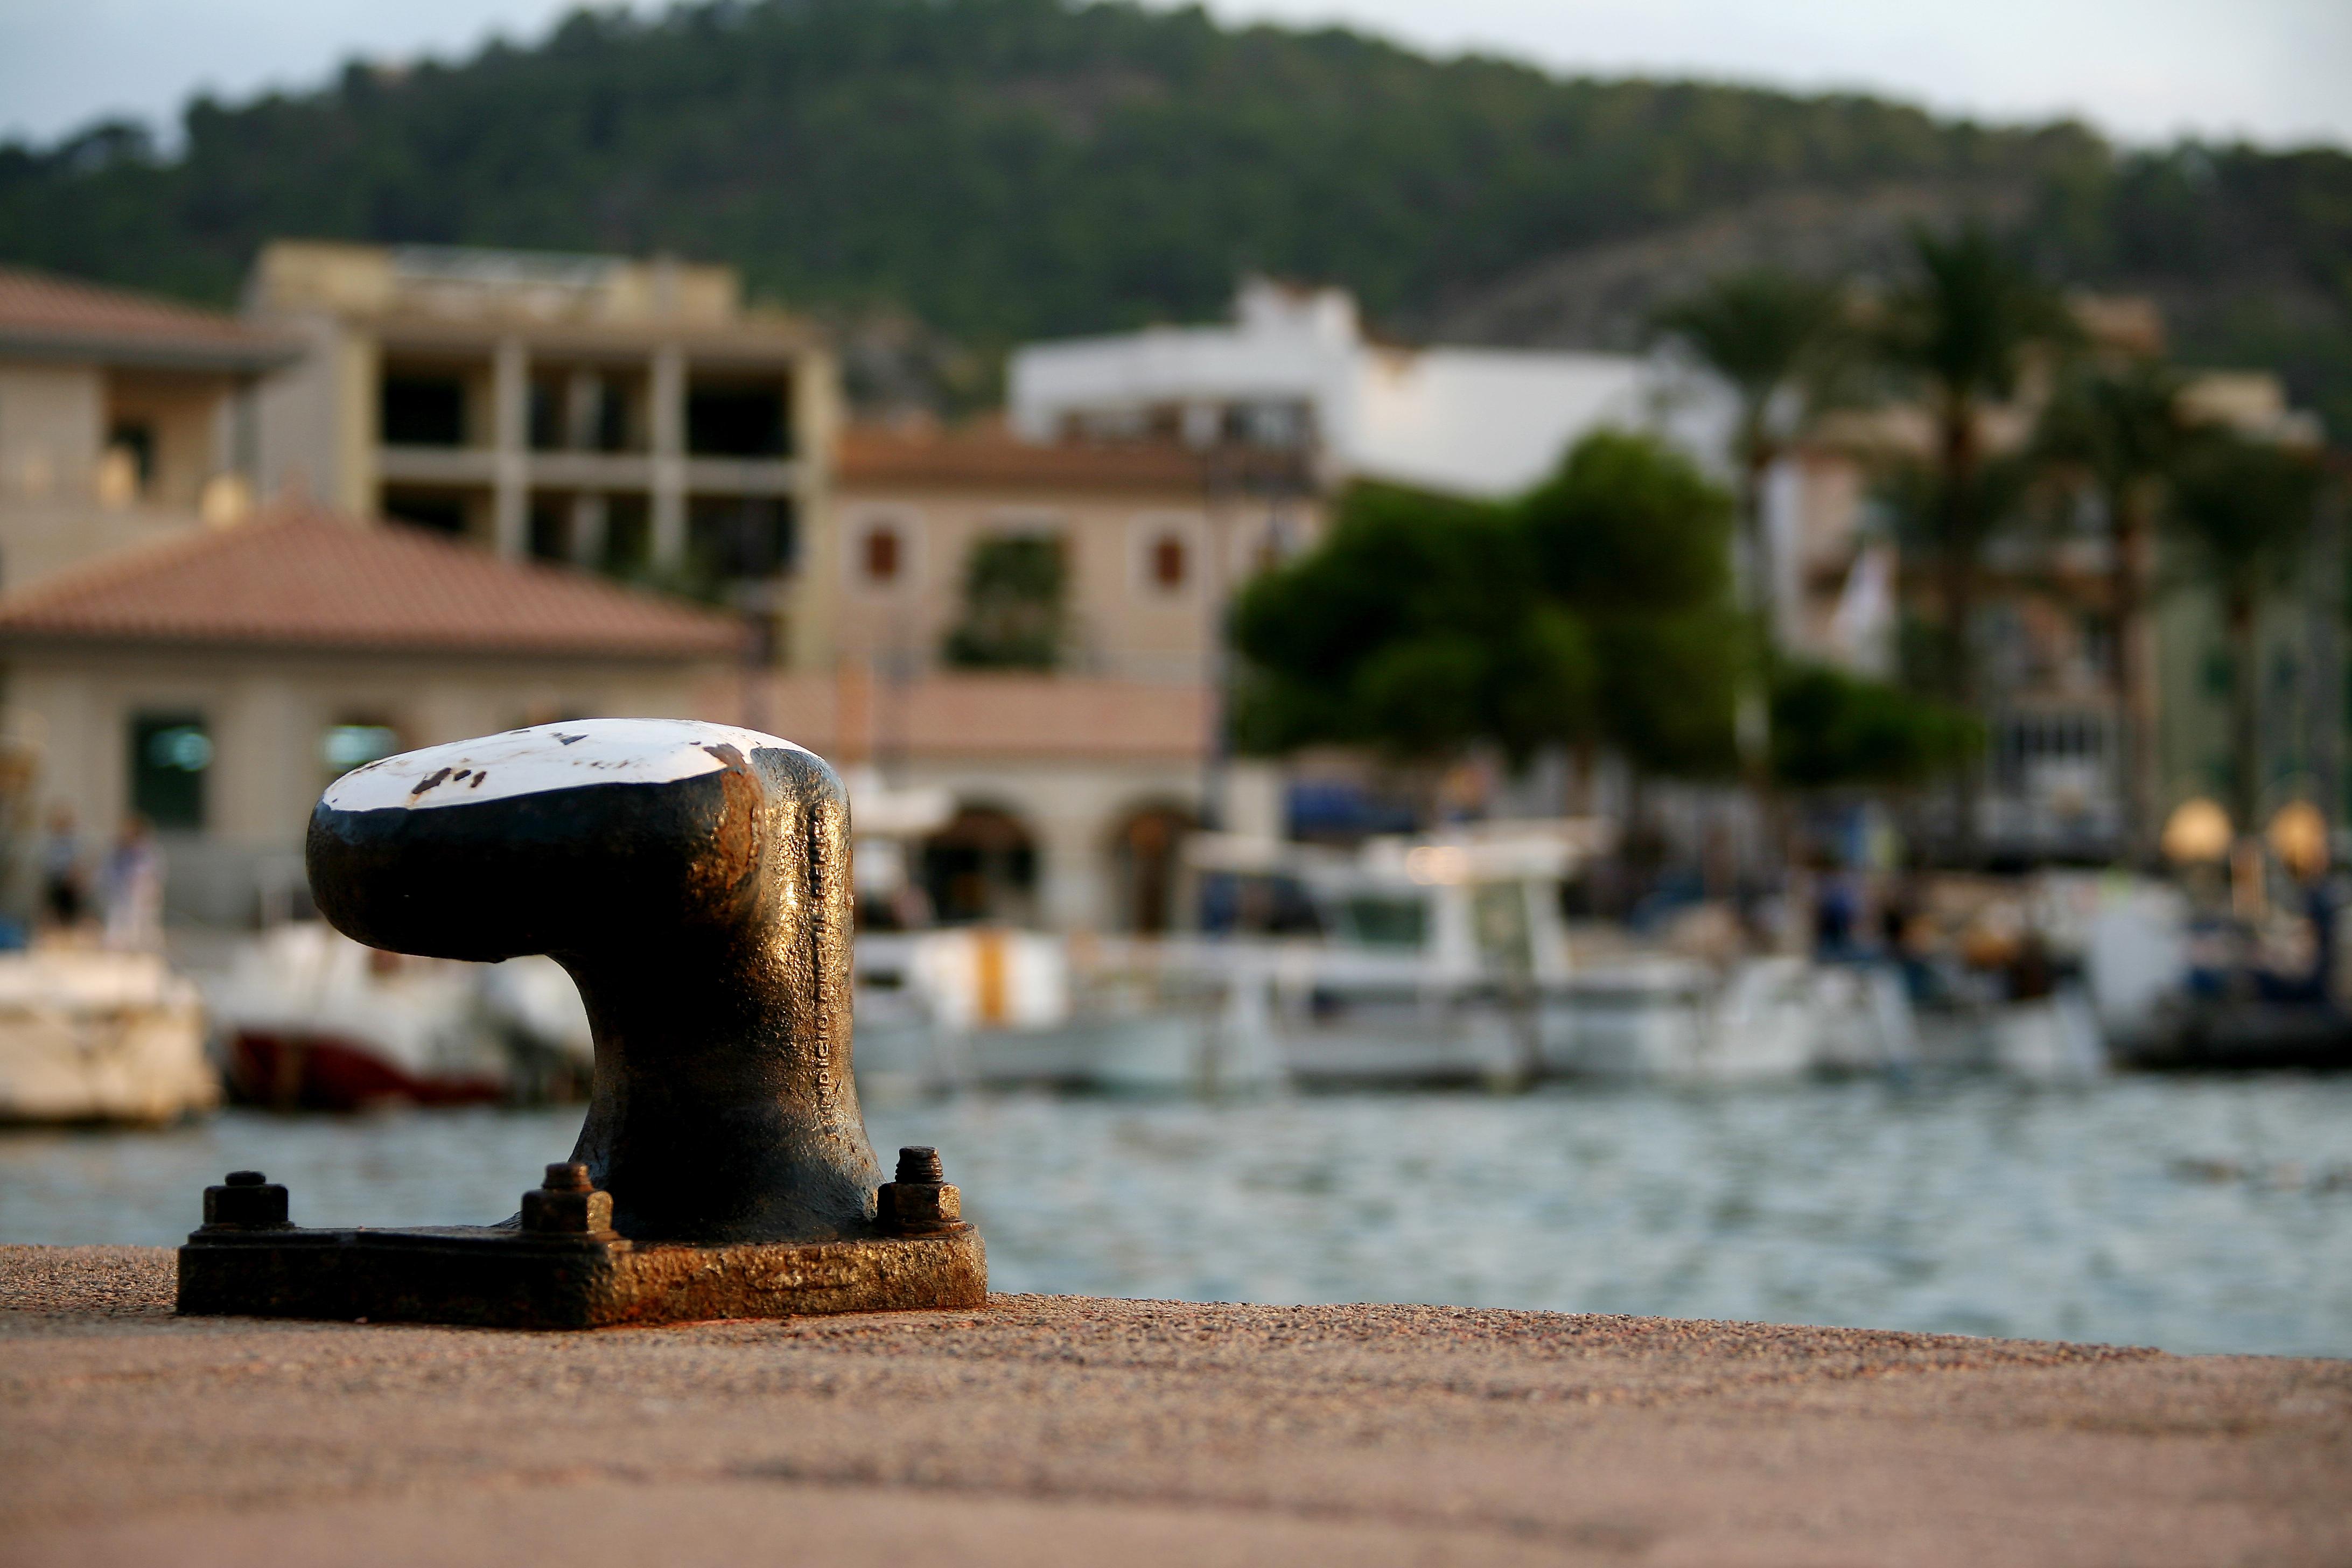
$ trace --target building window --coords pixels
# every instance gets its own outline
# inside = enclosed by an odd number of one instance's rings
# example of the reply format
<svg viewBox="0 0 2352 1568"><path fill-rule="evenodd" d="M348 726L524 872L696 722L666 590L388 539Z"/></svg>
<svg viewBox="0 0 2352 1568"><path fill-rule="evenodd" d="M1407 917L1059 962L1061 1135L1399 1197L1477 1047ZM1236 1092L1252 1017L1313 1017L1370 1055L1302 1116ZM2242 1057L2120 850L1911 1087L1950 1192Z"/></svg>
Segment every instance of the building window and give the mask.
<svg viewBox="0 0 2352 1568"><path fill-rule="evenodd" d="M2105 679L2112 676L2116 668L2116 639L2115 622L2105 615L2086 612L2080 617L2078 645L2085 672L2095 678Z"/></svg>
<svg viewBox="0 0 2352 1568"><path fill-rule="evenodd" d="M2210 699L2218 701L2229 700L2234 690L2235 679L2235 660L2226 649L2214 647L2206 650L2200 668L2200 683L2205 695Z"/></svg>
<svg viewBox="0 0 2352 1568"><path fill-rule="evenodd" d="M109 438L110 447L127 453L137 494L145 494L151 489L155 476L156 443L153 426L145 421L124 420L113 423Z"/></svg>
<svg viewBox="0 0 2352 1568"><path fill-rule="evenodd" d="M1022 532L985 535L974 541L965 562L962 617L949 632L942 649L945 663L960 668L1052 669L1063 659L1066 637L1065 597L1069 571L1062 539L1053 534Z"/></svg>
<svg viewBox="0 0 2352 1568"><path fill-rule="evenodd" d="M549 451L563 449L566 445L564 390L560 384L541 380L532 380L528 390L527 428L528 445L534 450Z"/></svg>
<svg viewBox="0 0 2352 1568"><path fill-rule="evenodd" d="M648 499L642 495L617 495L608 498L604 543L602 569L611 574L625 578L640 577L650 569L652 555L650 508Z"/></svg>
<svg viewBox="0 0 2352 1568"><path fill-rule="evenodd" d="M391 726L367 720L352 720L329 727L322 734L320 745L320 760L330 780L360 766L396 753L400 749L400 736Z"/></svg>
<svg viewBox="0 0 2352 1568"><path fill-rule="evenodd" d="M1307 445L1312 427L1311 411L1305 403L1279 401L1244 404L1227 410L1226 437L1257 447L1275 449L1297 449Z"/></svg>
<svg viewBox="0 0 2352 1568"><path fill-rule="evenodd" d="M781 458L789 452L787 408L783 388L779 384L761 386L696 385L688 392L686 412L688 450L690 455L745 458Z"/></svg>
<svg viewBox="0 0 2352 1568"><path fill-rule="evenodd" d="M554 500L533 500L529 510L529 551L533 559L553 562L569 561L572 552L571 522L568 508Z"/></svg>
<svg viewBox="0 0 2352 1568"><path fill-rule="evenodd" d="M1235 548L1235 565L1241 576L1253 576L1280 566L1299 552L1304 543L1303 528L1297 520L1277 514L1267 517L1260 527L1244 533Z"/></svg>
<svg viewBox="0 0 2352 1568"><path fill-rule="evenodd" d="M841 569L845 588L869 598L891 598L908 592L922 575L924 540L921 514L908 509L870 510L850 522Z"/></svg>
<svg viewBox="0 0 2352 1568"><path fill-rule="evenodd" d="M132 809L160 830L196 831L205 827L206 774L215 754L204 717L194 714L139 714L131 718L129 739Z"/></svg>
<svg viewBox="0 0 2352 1568"><path fill-rule="evenodd" d="M2050 794L2054 781L2068 785L2102 779L2108 752L2107 725L2095 714L2040 711L2006 715L1995 724L1992 738L1993 776L2004 790Z"/></svg>
<svg viewBox="0 0 2352 1568"><path fill-rule="evenodd" d="M600 381L596 386L593 421L593 445L598 451L617 452L629 448L632 443L630 405L623 390L611 383Z"/></svg>
<svg viewBox="0 0 2352 1568"><path fill-rule="evenodd" d="M893 584L899 577L902 567L902 545L897 530L886 526L870 529L865 536L863 569L868 581L879 584Z"/></svg>
<svg viewBox="0 0 2352 1568"><path fill-rule="evenodd" d="M455 447L466 445L466 401L464 384L454 377L394 376L386 376L382 383L380 417L382 441L387 445Z"/></svg>
<svg viewBox="0 0 2352 1568"><path fill-rule="evenodd" d="M1129 592L1141 596L1164 598L1182 595L1192 589L1202 563L1201 551L1208 544L1200 519L1185 514L1157 513L1132 518L1126 532Z"/></svg>
<svg viewBox="0 0 2352 1568"><path fill-rule="evenodd" d="M383 513L392 521L454 537L462 537L469 531L467 504L463 497L441 492L420 492L386 489L381 503Z"/></svg>
<svg viewBox="0 0 2352 1568"><path fill-rule="evenodd" d="M1189 570L1188 552L1183 539L1171 533L1159 535L1151 543L1149 564L1150 579L1153 586L1162 592L1174 593L1185 587Z"/></svg>
<svg viewBox="0 0 2352 1568"><path fill-rule="evenodd" d="M1038 863L1035 842L1026 824L1013 814L987 806L967 805L921 846L921 874L937 920L948 924L984 921L1019 924L1034 917Z"/></svg>
<svg viewBox="0 0 2352 1568"><path fill-rule="evenodd" d="M789 500L751 497L748 498L698 498L689 505L688 545L695 567L703 575L716 582L774 578L791 573L796 547L794 516Z"/></svg>

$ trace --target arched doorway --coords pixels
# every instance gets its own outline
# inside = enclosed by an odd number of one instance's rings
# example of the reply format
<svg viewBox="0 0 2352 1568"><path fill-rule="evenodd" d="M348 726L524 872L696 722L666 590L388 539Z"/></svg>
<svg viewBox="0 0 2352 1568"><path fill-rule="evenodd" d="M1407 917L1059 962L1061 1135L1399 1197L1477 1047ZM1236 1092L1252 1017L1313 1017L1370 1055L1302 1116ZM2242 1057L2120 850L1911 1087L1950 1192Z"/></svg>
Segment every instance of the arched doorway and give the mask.
<svg viewBox="0 0 2352 1568"><path fill-rule="evenodd" d="M944 924L985 922L1027 925L1035 923L1037 856L1034 840L1026 826L1012 814L993 807L967 805L922 845L921 875L938 921Z"/></svg>
<svg viewBox="0 0 2352 1568"><path fill-rule="evenodd" d="M1174 927L1178 913L1180 851L1182 839L1198 826L1195 816L1180 807L1155 805L1131 813L1119 825L1111 842L1117 917L1122 928L1141 934L1164 934Z"/></svg>

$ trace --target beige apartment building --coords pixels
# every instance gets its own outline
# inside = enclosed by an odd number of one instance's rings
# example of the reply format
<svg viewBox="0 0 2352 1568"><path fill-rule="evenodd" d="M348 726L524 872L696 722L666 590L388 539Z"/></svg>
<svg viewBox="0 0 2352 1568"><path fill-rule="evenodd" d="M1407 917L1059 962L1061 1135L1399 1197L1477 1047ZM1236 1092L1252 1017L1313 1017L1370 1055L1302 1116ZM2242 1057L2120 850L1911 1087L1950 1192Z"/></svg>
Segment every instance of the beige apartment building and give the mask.
<svg viewBox="0 0 2352 1568"><path fill-rule="evenodd" d="M800 322L743 309L731 271L662 262L280 242L257 258L243 321L68 281L0 275L0 623L11 755L30 760L14 825L18 873L37 823L65 807L93 848L134 815L156 825L173 865L172 906L182 917L246 921L299 889L299 826L326 778L370 754L559 716L687 712L772 729L896 785L946 789L955 810L909 858L939 919L1002 919L1065 929L1159 929L1171 914L1180 837L1217 807L1221 619L1237 584L1314 538L1321 510L1300 453L1235 444L1024 444L992 422L955 432L838 426L832 360ZM1009 661L971 647L974 563L1009 555L1051 576L1048 645ZM719 593L729 615L622 590L599 574Z"/></svg>
<svg viewBox="0 0 2352 1568"><path fill-rule="evenodd" d="M775 657L809 668L827 661L829 594L801 591L829 581L824 518L835 404L834 366L817 334L798 319L746 306L733 269L678 262L457 248L277 241L262 249L247 286L247 320L301 342L301 364L264 389L258 405L258 471L268 491L310 495L353 517L386 517L460 538L505 558L568 561L665 583L714 589L772 635Z"/></svg>
<svg viewBox="0 0 2352 1568"><path fill-rule="evenodd" d="M838 654L885 670L916 672L960 662L953 637L973 609L971 575L980 552L1025 540L1050 550L1060 577L1056 670L1154 685L1196 683L1213 676L1225 610L1234 589L1257 571L1308 544L1320 530L1321 506L1296 454L1192 448L1171 442L1030 444L990 419L950 431L851 426L838 447L835 513L841 540L832 587L842 598L833 626Z"/></svg>
<svg viewBox="0 0 2352 1568"><path fill-rule="evenodd" d="M0 589L21 586L113 550L240 518L251 508L256 484L256 391L264 376L294 362L299 345L224 316L158 299L36 272L0 268Z"/></svg>
<svg viewBox="0 0 2352 1568"><path fill-rule="evenodd" d="M1322 512L1296 453L1146 443L1030 445L986 421L954 432L852 427L839 445L833 514L839 542L822 589L835 596L834 670L761 677L745 707L750 716L850 767L872 767L892 786L945 789L956 804L953 818L917 847L915 872L938 919L1001 919L1059 929L1162 930L1171 914L1178 840L1208 814L1223 811L1217 690L1223 615L1239 583L1315 538ZM1053 629L1026 662L994 662L972 624L991 614L983 577L990 560L1022 565L1051 588L1040 616Z"/></svg>

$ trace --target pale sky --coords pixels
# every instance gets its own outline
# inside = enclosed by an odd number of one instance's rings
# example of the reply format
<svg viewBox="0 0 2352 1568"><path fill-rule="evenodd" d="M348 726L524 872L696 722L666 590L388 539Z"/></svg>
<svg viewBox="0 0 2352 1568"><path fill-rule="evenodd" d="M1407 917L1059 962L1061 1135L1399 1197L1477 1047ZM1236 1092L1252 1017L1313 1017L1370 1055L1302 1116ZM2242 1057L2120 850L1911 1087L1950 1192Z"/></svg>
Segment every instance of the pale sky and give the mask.
<svg viewBox="0 0 2352 1568"><path fill-rule="evenodd" d="M1444 53L1471 48L1524 58L1566 72L1701 76L1804 89L1858 89L1995 121L2077 116L2127 142L2162 142L2186 132L2285 144L2322 142L2352 147L2352 0L1210 0L1222 18L1344 23ZM170 131L185 99L202 88L234 100L262 89L315 84L353 54L382 59L466 53L494 32L531 39L572 6L570 0L0 0L0 135L49 140L104 114L124 113Z"/></svg>

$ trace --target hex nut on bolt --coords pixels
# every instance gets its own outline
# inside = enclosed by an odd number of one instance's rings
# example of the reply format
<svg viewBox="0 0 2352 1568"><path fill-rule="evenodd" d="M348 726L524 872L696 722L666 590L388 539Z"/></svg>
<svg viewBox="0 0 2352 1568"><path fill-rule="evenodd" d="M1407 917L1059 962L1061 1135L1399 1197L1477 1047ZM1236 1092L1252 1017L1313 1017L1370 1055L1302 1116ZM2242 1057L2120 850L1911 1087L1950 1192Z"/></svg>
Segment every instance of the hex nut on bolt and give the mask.
<svg viewBox="0 0 2352 1568"><path fill-rule="evenodd" d="M224 1184L205 1187L204 1197L204 1223L205 1226L249 1228L281 1227L289 1226L289 1193L285 1185L268 1183L264 1173L256 1170L228 1173Z"/></svg>
<svg viewBox="0 0 2352 1568"><path fill-rule="evenodd" d="M520 1211L522 1230L533 1234L595 1235L611 1232L613 1202L609 1193L593 1190L587 1166L578 1162L548 1164L543 1185L522 1194Z"/></svg>
<svg viewBox="0 0 2352 1568"><path fill-rule="evenodd" d="M960 1189L943 1182L943 1165L936 1150L925 1145L901 1148L896 1181L881 1185L877 1194L877 1222L884 1231L900 1235L933 1235L956 1233L970 1228L961 1219Z"/></svg>

